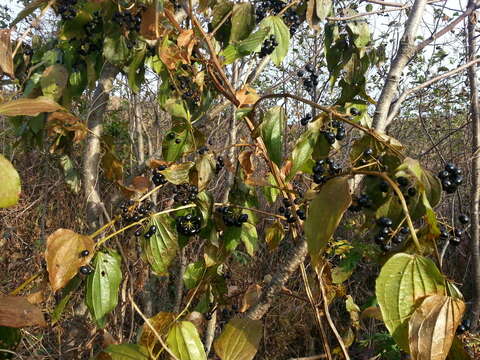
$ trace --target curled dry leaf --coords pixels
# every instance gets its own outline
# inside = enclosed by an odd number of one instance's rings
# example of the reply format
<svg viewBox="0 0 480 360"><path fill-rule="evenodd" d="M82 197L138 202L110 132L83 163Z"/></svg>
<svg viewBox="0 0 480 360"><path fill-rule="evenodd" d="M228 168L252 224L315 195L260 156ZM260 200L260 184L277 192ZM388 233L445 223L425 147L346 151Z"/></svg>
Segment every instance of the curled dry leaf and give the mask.
<svg viewBox="0 0 480 360"><path fill-rule="evenodd" d="M18 116L22 115L29 116L36 116L43 112L51 112L63 109L60 105L51 99L47 97L42 96L33 99L29 98L23 98L15 100L0 104L0 115L11 116Z"/></svg>
<svg viewBox="0 0 480 360"><path fill-rule="evenodd" d="M47 326L42 311L36 306L30 303L26 297L18 296L4 296L0 295L0 326L4 326L18 328L29 326L41 326L43 327Z"/></svg>
<svg viewBox="0 0 480 360"><path fill-rule="evenodd" d="M242 299L242 305L239 311L244 312L248 310L252 305L256 303L260 296L262 287L257 284L253 284L248 287Z"/></svg>
<svg viewBox="0 0 480 360"><path fill-rule="evenodd" d="M3 72L13 78L14 76L14 68L12 54L12 48L10 40L10 35L11 29L1 29L0 32L0 72Z"/></svg>
<svg viewBox="0 0 480 360"><path fill-rule="evenodd" d="M238 107L241 108L247 106L253 105L254 104L258 101L259 97L259 96L256 91L256 90L247 85L245 85L245 86L238 90L235 95L239 103Z"/></svg>
<svg viewBox="0 0 480 360"><path fill-rule="evenodd" d="M53 135L54 133L63 135L67 136L69 132L73 132L74 136L73 141L77 143L85 139L87 133L87 129L85 125L81 122L79 118L67 112L61 112L57 111L50 114L47 119L47 127L49 135Z"/></svg>
<svg viewBox="0 0 480 360"><path fill-rule="evenodd" d="M71 230L67 229L58 229L47 238L47 248L45 252L45 256L50 283L53 291L63 288L78 272L79 268L89 263L93 256L94 250L94 242L89 236L78 234ZM80 254L83 250L89 250L89 255L81 258Z"/></svg>
<svg viewBox="0 0 480 360"><path fill-rule="evenodd" d="M465 305L463 301L459 299L442 295L433 295L425 298L421 304L415 311L409 321L409 344L411 356L413 360L442 360L446 359L455 336L456 330L462 318L465 309Z"/></svg>

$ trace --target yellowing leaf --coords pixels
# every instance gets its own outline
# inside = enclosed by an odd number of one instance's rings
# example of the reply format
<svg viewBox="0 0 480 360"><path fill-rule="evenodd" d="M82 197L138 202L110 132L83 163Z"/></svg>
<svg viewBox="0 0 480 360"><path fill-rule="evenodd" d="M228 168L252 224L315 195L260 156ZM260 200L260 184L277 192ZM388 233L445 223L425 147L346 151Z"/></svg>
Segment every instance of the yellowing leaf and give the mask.
<svg viewBox="0 0 480 360"><path fill-rule="evenodd" d="M44 327L47 326L42 312L39 308L28 301L26 297L18 296L4 296L0 295L0 326L4 326L18 328L29 326L40 326Z"/></svg>
<svg viewBox="0 0 480 360"><path fill-rule="evenodd" d="M409 341L410 353L413 360L442 360L446 359L455 336L456 329L461 321L465 309L465 305L462 300L442 295L433 295L425 298L421 304L415 311L409 321Z"/></svg>
<svg viewBox="0 0 480 360"><path fill-rule="evenodd" d="M42 91L44 95L56 100L60 99L65 88L67 84L69 75L67 70L64 65L59 64L55 64L50 66L45 69L40 80Z"/></svg>
<svg viewBox="0 0 480 360"><path fill-rule="evenodd" d="M253 284L248 287L242 299L242 305L239 311L244 312L248 310L252 305L256 303L260 296L262 287L257 284Z"/></svg>
<svg viewBox="0 0 480 360"><path fill-rule="evenodd" d="M245 106L246 105L251 105L255 104L258 100L259 99L259 95L257 94L256 90L247 85L246 85L237 91L235 95L239 103L238 107L240 108Z"/></svg>
<svg viewBox="0 0 480 360"><path fill-rule="evenodd" d="M309 253L314 260L318 260L341 220L345 211L347 210L351 203L351 196L347 177L338 177L330 180L322 186L319 192L310 204L304 229Z"/></svg>
<svg viewBox="0 0 480 360"><path fill-rule="evenodd" d="M71 230L67 229L58 229L47 238L47 247L45 252L45 256L50 283L54 292L66 285L78 272L80 267L86 265L92 259L94 247L94 242L89 236L78 234ZM89 255L81 258L80 254L83 250L89 250Z"/></svg>
<svg viewBox="0 0 480 360"><path fill-rule="evenodd" d="M62 109L60 105L51 99L42 96L32 99L28 98L24 98L15 100L0 104L0 115L9 116L17 116L21 115L30 116L36 116L43 112L51 112L56 111Z"/></svg>
<svg viewBox="0 0 480 360"><path fill-rule="evenodd" d="M148 325L144 324L142 330L140 338L139 344L145 346L148 350L150 354L157 354L162 347L154 333ZM166 334L169 326L174 322L175 318L175 314L166 312L160 312L153 317L148 319L150 324L154 327L157 332L162 336Z"/></svg>
<svg viewBox="0 0 480 360"><path fill-rule="evenodd" d="M166 169L159 172L164 175L167 180L172 183L178 185L189 181L189 175L190 169L195 165L192 161L179 164L174 164L170 166Z"/></svg>
<svg viewBox="0 0 480 360"><path fill-rule="evenodd" d="M228 322L219 338L215 340L214 347L216 354L223 360L249 360L253 359L257 351L262 335L263 326L260 320L253 320L246 318L236 318Z"/></svg>
<svg viewBox="0 0 480 360"><path fill-rule="evenodd" d="M18 202L21 191L21 187L20 178L17 171L10 162L4 156L0 154L0 208L4 208L9 207L14 205Z"/></svg>
<svg viewBox="0 0 480 360"><path fill-rule="evenodd" d="M168 334L166 343L171 352L181 360L206 360L207 358L196 327L190 322L186 321L182 321L175 324L171 329Z"/></svg>
<svg viewBox="0 0 480 360"><path fill-rule="evenodd" d="M13 78L14 76L14 69L12 53L12 48L10 40L10 35L11 29L0 29L0 72L2 71L6 74Z"/></svg>
<svg viewBox="0 0 480 360"><path fill-rule="evenodd" d="M392 336L400 347L406 351L409 349L408 342L408 321L415 310L417 301L425 296L437 294L440 295L445 295L445 280L435 265L430 259L416 255L411 255L404 253L397 253L390 258L383 266L379 275L376 281L376 294L385 324Z"/></svg>

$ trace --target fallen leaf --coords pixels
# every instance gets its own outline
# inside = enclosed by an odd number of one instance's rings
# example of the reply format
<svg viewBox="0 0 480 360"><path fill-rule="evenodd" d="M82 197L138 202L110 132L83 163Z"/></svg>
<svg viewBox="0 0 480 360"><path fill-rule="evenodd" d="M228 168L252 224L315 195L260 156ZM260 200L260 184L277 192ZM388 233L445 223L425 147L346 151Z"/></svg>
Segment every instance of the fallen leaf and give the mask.
<svg viewBox="0 0 480 360"><path fill-rule="evenodd" d="M18 296L4 296L0 295L0 326L4 326L16 328L31 326L36 326L47 327L42 311L39 308L28 301L26 297Z"/></svg>
<svg viewBox="0 0 480 360"><path fill-rule="evenodd" d="M45 256L50 284L54 292L62 288L78 273L80 267L89 263L93 256L94 250L94 243L91 237L79 234L69 229L58 229L47 238L47 247L45 252ZM80 253L84 250L89 250L89 255L81 258Z"/></svg>
<svg viewBox="0 0 480 360"><path fill-rule="evenodd" d="M260 296L262 287L257 284L253 284L248 287L242 299L242 305L239 311L244 312L248 310L252 305L256 303Z"/></svg>

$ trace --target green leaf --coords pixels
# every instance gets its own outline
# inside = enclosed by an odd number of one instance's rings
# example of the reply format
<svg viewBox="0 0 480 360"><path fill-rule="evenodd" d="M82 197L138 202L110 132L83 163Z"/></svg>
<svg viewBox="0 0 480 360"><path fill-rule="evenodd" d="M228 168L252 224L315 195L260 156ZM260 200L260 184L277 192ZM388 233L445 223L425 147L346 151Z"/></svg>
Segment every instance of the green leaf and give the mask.
<svg viewBox="0 0 480 360"><path fill-rule="evenodd" d="M0 187L0 208L5 208L13 206L18 202L21 191L21 187L20 178L18 173L9 160L7 160L4 156L0 154L0 183L2 184Z"/></svg>
<svg viewBox="0 0 480 360"><path fill-rule="evenodd" d="M323 126L323 119L318 119L313 122L309 123L307 130L303 133L297 141L292 152L292 158L291 156L292 166L288 176L288 180L294 178L297 172L303 170L306 164L311 160L313 152L317 147L316 145L319 141L320 128Z"/></svg>
<svg viewBox="0 0 480 360"><path fill-rule="evenodd" d="M330 180L323 185L318 193L309 206L307 217L304 227L309 254L314 260L318 260L322 254L328 242L334 233L343 216L344 212L347 210L351 203L351 197L348 182L348 177L337 177Z"/></svg>
<svg viewBox="0 0 480 360"><path fill-rule="evenodd" d="M357 21L353 20L347 22L347 28L352 34L354 39L354 43L357 48L364 48L370 43L371 39L370 34L370 30L367 21Z"/></svg>
<svg viewBox="0 0 480 360"><path fill-rule="evenodd" d="M270 226L265 229L265 241L267 244L270 250L271 250L275 249L283 238L284 238L285 234L284 226L278 221L276 221Z"/></svg>
<svg viewBox="0 0 480 360"><path fill-rule="evenodd" d="M204 222L205 224L210 217L211 217L213 209L213 203L214 203L212 194L210 192L206 191L202 191L197 194L197 199L196 197L195 203L202 216Z"/></svg>
<svg viewBox="0 0 480 360"><path fill-rule="evenodd" d="M220 54L224 59L223 64L228 65L232 63L239 58L243 57L242 56L238 50L237 46L229 44Z"/></svg>
<svg viewBox="0 0 480 360"><path fill-rule="evenodd" d="M170 330L167 336L166 342L168 347L172 352L176 356L181 360L207 360L204 348L196 328L191 322L186 321L176 322Z"/></svg>
<svg viewBox="0 0 480 360"><path fill-rule="evenodd" d="M219 2L213 7L212 12L212 19L211 26L212 30L216 28L222 21L227 14L232 10L234 6L233 2L224 0ZM231 28L231 21L224 21L220 27L215 34L215 38L220 42L225 43L229 40L230 36Z"/></svg>
<svg viewBox="0 0 480 360"><path fill-rule="evenodd" d="M183 100L176 98L171 98L166 101L166 102L164 106L165 110L171 115L174 117L184 119L188 121L190 119L190 115L187 108L186 109L185 103Z"/></svg>
<svg viewBox="0 0 480 360"><path fill-rule="evenodd" d="M190 146L192 142L192 137L188 123L185 121L179 121L170 131L169 133L174 133L175 137L173 138L165 137L162 144L162 152L163 156L166 161L175 161L181 157L184 153L188 151ZM177 138L179 141L177 144Z"/></svg>
<svg viewBox="0 0 480 360"><path fill-rule="evenodd" d="M174 226L174 222L172 218L166 214L161 214L152 218L149 227L154 224L157 228L156 233L148 239L142 238L142 246L144 253L144 255L155 273L159 275L168 275L168 269L175 257L178 249L178 236Z"/></svg>
<svg viewBox="0 0 480 360"><path fill-rule="evenodd" d="M316 14L320 21L323 21L327 17L330 12L332 8L332 0L316 0Z"/></svg>
<svg viewBox="0 0 480 360"><path fill-rule="evenodd" d="M249 54L259 47L270 32L270 28L266 27L260 29L254 33L250 34L246 39L239 42L236 48L241 55L245 55Z"/></svg>
<svg viewBox="0 0 480 360"><path fill-rule="evenodd" d="M120 344L116 345L110 345L103 351L108 354L109 354L112 360L140 360L144 359L146 360L150 359L148 352L146 348L140 345L134 344Z"/></svg>
<svg viewBox="0 0 480 360"><path fill-rule="evenodd" d="M139 93L141 84L144 79L145 70L144 66L144 61L147 50L146 48L146 44L142 42L140 48L135 50L134 55L132 61L128 66L128 82L130 89L135 93Z"/></svg>
<svg viewBox="0 0 480 360"><path fill-rule="evenodd" d="M67 69L63 65L59 64L55 64L46 68L43 73L40 79L40 83L42 90L43 95L47 96L57 101L61 98L63 92L68 82L69 75Z"/></svg>
<svg viewBox="0 0 480 360"><path fill-rule="evenodd" d="M258 247L258 236L257 231L255 226L249 223L244 223L242 226L242 230L240 234L240 238L244 245L247 252L250 256L253 256Z"/></svg>
<svg viewBox="0 0 480 360"><path fill-rule="evenodd" d="M280 193L280 191L277 187L269 186L263 186L262 189L263 193L269 202L272 204L276 201L277 197ZM276 181L271 173L270 172L267 178L268 182L273 185L276 185Z"/></svg>
<svg viewBox="0 0 480 360"><path fill-rule="evenodd" d="M255 26L255 20L254 7L248 2L241 2L243 3L238 3L233 6L233 11L231 21L231 30L229 40L230 43L235 43L248 37Z"/></svg>
<svg viewBox="0 0 480 360"><path fill-rule="evenodd" d="M200 192L201 191L206 188L208 184L215 174L216 165L213 153L209 153L202 156L196 161L195 166L197 174L197 186Z"/></svg>
<svg viewBox="0 0 480 360"><path fill-rule="evenodd" d="M408 338L408 323L411 316L416 308L418 300L426 296L436 294L445 295L446 291L445 281L442 275L436 266L430 259L416 255L411 255L404 253L397 253L390 258L383 266L379 275L376 281L376 295L385 324L390 333L400 347L406 351L409 351Z"/></svg>
<svg viewBox="0 0 480 360"><path fill-rule="evenodd" d="M282 107L276 106L267 111L264 115L260 126L261 136L266 146L270 159L280 167L282 163L282 157L284 137L286 122L286 115Z"/></svg>
<svg viewBox="0 0 480 360"><path fill-rule="evenodd" d="M275 49L270 56L274 64L278 66L280 65L287 54L289 49L290 33L288 28L283 21L280 16L269 16L262 20L260 24L260 28L269 28L269 32L268 35L274 34L278 45Z"/></svg>
<svg viewBox="0 0 480 360"><path fill-rule="evenodd" d="M65 180L68 187L73 193L78 194L81 189L80 175L75 167L73 162L71 158L67 155L62 155L59 159L60 166L61 166L64 174Z"/></svg>
<svg viewBox="0 0 480 360"><path fill-rule="evenodd" d="M109 62L114 65L119 66L123 65L127 61L129 54L129 50L125 39L122 35L118 35L114 37L107 36L104 41L103 52L105 59Z"/></svg>
<svg viewBox="0 0 480 360"><path fill-rule="evenodd" d="M103 328L106 324L105 316L115 308L118 302L118 293L122 277L121 268L121 259L119 254L112 250L105 252L98 252L95 257L93 265L95 269L93 273L87 277L86 303L92 315L96 321L99 327Z"/></svg>
<svg viewBox="0 0 480 360"><path fill-rule="evenodd" d="M183 280L186 288L191 289L197 286L201 279L205 271L205 266L204 261L200 260L193 263L188 264L188 265L183 276Z"/></svg>
<svg viewBox="0 0 480 360"><path fill-rule="evenodd" d="M249 360L253 359L258 349L260 341L262 338L263 326L261 321L257 320L253 320L246 318L236 318L231 320L227 323L220 336L215 340L214 345L215 352L219 356L221 360Z"/></svg>
<svg viewBox="0 0 480 360"><path fill-rule="evenodd" d="M160 171L170 183L177 185L188 182L189 180L189 175L190 169L196 164L192 162L186 162L179 164L174 164L168 167L164 170Z"/></svg>

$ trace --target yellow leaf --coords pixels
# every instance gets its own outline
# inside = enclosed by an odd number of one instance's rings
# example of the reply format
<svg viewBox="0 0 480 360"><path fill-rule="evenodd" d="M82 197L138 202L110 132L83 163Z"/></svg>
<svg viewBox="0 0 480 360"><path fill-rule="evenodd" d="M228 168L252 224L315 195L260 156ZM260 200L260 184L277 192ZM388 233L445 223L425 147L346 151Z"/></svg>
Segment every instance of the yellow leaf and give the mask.
<svg viewBox="0 0 480 360"><path fill-rule="evenodd" d="M15 100L5 103L0 104L0 115L9 116L17 116L21 115L30 116L36 116L43 112L51 112L56 111L62 109L60 105L51 99L43 96L32 99L28 98L24 98Z"/></svg>

